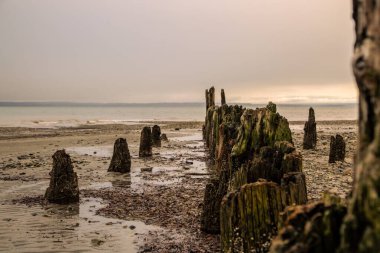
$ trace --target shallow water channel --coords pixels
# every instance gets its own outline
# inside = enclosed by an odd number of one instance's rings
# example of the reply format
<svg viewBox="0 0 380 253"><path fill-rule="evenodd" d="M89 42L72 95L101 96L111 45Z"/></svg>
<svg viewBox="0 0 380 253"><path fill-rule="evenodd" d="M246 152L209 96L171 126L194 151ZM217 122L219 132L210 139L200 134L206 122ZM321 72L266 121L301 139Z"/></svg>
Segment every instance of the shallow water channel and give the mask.
<svg viewBox="0 0 380 253"><path fill-rule="evenodd" d="M142 222L133 220L128 221L116 219L106 218L96 214L95 212L108 204L100 198L81 198L80 204L64 205L49 204L45 205L36 204L28 205L11 202L12 200L20 199L26 196L42 196L50 182L46 179L38 182L2 181L0 185L0 252L95 252L99 251L132 253L138 250L139 237L152 231L163 229L157 226L147 225ZM200 134L173 138L174 142L186 142L185 148L169 149L163 149L156 157L156 163L150 172L143 172L140 167L133 167L130 174L108 173L102 168L100 173L101 182L93 183L83 189L93 190L116 187L127 188L135 192L142 192L145 185L168 185L181 183L183 177L208 177L204 158L204 149ZM68 152L83 156L104 157L112 157L112 146L92 146L90 147L67 147ZM166 165L164 161L172 161L171 165Z"/></svg>

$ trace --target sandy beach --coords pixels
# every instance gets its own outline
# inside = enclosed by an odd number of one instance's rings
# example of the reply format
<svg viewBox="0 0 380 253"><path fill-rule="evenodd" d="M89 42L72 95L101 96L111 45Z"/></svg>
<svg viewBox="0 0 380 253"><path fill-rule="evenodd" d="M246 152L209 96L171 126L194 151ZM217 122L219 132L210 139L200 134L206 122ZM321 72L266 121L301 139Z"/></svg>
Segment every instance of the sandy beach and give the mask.
<svg viewBox="0 0 380 253"><path fill-rule="evenodd" d="M163 133L167 134L169 141L163 143L162 147L153 149L154 157L147 159L138 158L140 132L143 126L148 125L153 126L152 122L142 122L135 125L85 125L69 128L0 128L0 217L0 252L91 252L99 250L118 252L219 252L219 236L203 234L200 230L200 213L202 209L205 184L213 172L207 168L207 154L202 141L202 122L153 122L160 125ZM326 190L345 198L350 193L352 182L352 170L358 130L356 121L322 121L317 123L318 141L316 150L302 150L303 122L298 121L289 123L296 148L303 155L303 169L306 175L308 197L309 201L317 200ZM65 205L61 206L43 203L43 195L48 185L53 153L60 149L65 149L72 159L75 171L78 175L81 198L79 205ZM130 174L109 173L107 170L112 154L114 140L120 137L126 138L132 155L132 168ZM330 136L340 134L345 138L347 145L346 162L328 163Z"/></svg>

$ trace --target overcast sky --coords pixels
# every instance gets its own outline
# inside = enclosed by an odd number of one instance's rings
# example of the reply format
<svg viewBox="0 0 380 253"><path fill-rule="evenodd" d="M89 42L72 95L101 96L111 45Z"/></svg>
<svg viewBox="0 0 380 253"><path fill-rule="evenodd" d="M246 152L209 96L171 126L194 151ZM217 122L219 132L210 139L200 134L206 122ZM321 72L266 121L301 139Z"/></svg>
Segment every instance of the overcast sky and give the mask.
<svg viewBox="0 0 380 253"><path fill-rule="evenodd" d="M272 100L278 103L287 102L354 102L357 94L350 67L353 44L353 22L351 18L351 1L343 0L183 0L67 0L63 1L43 0L0 0L0 101L66 101L99 102L179 102L204 101L204 89L212 84L217 88L225 88L228 101L258 103Z"/></svg>

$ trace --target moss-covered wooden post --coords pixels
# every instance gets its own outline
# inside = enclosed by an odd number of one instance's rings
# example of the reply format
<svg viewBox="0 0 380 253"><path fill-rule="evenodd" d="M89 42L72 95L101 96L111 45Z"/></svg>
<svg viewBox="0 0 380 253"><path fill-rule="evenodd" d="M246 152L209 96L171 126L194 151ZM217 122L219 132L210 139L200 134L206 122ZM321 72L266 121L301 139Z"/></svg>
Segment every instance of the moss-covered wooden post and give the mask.
<svg viewBox="0 0 380 253"><path fill-rule="evenodd" d="M353 16L355 23L356 40L352 65L354 74L359 90L359 143L354 168L354 183L352 197L349 204L347 212L342 221L341 217L344 210L338 205L333 209L322 203L319 210L305 206L300 207L298 211L289 216L286 222L289 226L284 227L278 238L274 241L270 252L275 253L302 252L328 252L351 253L371 253L380 252L380 0L353 0ZM303 221L296 219L297 212Z"/></svg>
<svg viewBox="0 0 380 253"><path fill-rule="evenodd" d="M340 244L340 237L339 232L342 221L346 213L346 208L340 203L340 199L330 195L326 195L323 201L311 203L307 205L287 207L283 213L281 213L279 220L279 235L273 240L269 253L293 253L297 252L304 253L335 253Z"/></svg>
<svg viewBox="0 0 380 253"><path fill-rule="evenodd" d="M210 107L215 106L215 88L212 86L209 90L208 94L209 106Z"/></svg>
<svg viewBox="0 0 380 253"><path fill-rule="evenodd" d="M284 117L277 113L275 104L269 103L267 107L254 110L248 108L243 112L237 138L231 152L231 159L232 171L230 179L228 192L221 205L220 223L222 248L223 252L261 252L268 249L268 241L277 231L277 222L279 213L288 205L306 203L307 195L305 177L302 171L302 158L293 145L291 133L288 122Z"/></svg>
<svg viewBox="0 0 380 253"><path fill-rule="evenodd" d="M355 177L353 194L348 213L343 225L341 252L380 252L380 1L376 0L353 0L353 17L355 21L356 42L355 43L353 61L353 71L359 90L359 144L354 173Z"/></svg>

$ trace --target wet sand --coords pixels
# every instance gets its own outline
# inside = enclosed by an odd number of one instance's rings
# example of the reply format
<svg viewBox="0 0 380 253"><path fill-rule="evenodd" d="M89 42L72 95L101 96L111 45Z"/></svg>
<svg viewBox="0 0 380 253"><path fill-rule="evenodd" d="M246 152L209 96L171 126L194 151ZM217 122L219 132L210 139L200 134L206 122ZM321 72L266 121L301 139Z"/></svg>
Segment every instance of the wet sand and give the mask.
<svg viewBox="0 0 380 253"><path fill-rule="evenodd" d="M141 125L153 125L149 123L134 125L96 125L55 129L0 128L0 252L92 252L100 250L118 252L219 252L219 237L205 234L199 231L204 187L212 171L207 170L206 155L201 138L201 130L202 122L159 122L163 133L168 134L169 142L164 142L162 147L153 149L154 157L147 159L138 159L138 152ZM357 127L355 121L339 121L335 122L317 122L318 142L316 150L302 150L303 122L290 122L296 148L303 154L303 166L306 175L309 201L318 199L324 191L328 190L345 198L351 189L353 157L357 139ZM49 174L52 164L51 156L58 149L65 149L72 157L74 168L78 175L81 194L80 204L59 206L44 203L42 197L49 183ZM107 169L110 161L114 141L120 137L127 138L132 157L131 174L108 173ZM330 136L337 133L342 134L347 144L346 161L342 163L328 164Z"/></svg>

